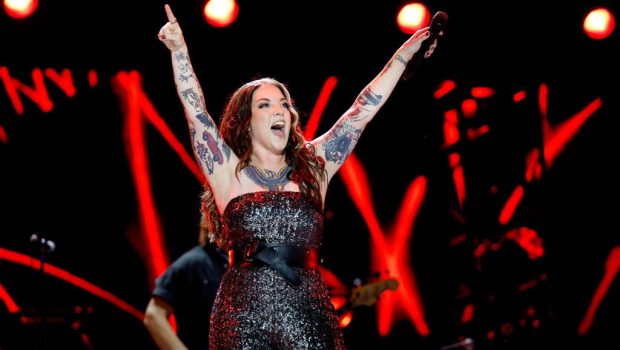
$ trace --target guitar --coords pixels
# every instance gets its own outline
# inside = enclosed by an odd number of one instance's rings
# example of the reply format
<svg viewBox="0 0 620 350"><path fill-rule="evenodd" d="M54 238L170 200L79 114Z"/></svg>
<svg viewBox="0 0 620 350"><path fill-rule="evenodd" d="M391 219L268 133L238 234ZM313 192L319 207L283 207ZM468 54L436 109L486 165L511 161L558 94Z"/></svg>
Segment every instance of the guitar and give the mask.
<svg viewBox="0 0 620 350"><path fill-rule="evenodd" d="M398 287L398 281L392 277L387 279L381 280L376 282L372 282L364 285L358 286L352 289L350 294L349 302L352 307L365 306L372 306L377 302L380 296L384 291L389 290L395 291Z"/></svg>
<svg viewBox="0 0 620 350"><path fill-rule="evenodd" d="M376 303L383 292L387 290L396 290L398 286L398 280L391 278L369 283L355 287L350 290L348 299L344 298L341 298L341 304L336 306L339 321L339 328L346 328L353 319L353 309L360 306L371 306ZM336 305L337 303L337 297L333 297L332 302Z"/></svg>
<svg viewBox="0 0 620 350"><path fill-rule="evenodd" d="M384 279L351 288L349 288L339 280L337 276L330 270L324 266L319 265L319 269L328 287L331 297L331 301L338 316L340 328L345 328L351 322L353 315L353 308L360 306L372 306L377 302L381 294L387 290L396 290L398 286L398 281L393 278Z"/></svg>

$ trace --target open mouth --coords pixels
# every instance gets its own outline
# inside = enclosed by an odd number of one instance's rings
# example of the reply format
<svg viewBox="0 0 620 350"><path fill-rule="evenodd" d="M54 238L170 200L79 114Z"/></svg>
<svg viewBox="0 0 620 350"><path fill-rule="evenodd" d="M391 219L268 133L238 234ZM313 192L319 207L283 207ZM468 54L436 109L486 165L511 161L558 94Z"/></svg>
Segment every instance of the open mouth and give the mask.
<svg viewBox="0 0 620 350"><path fill-rule="evenodd" d="M276 136L283 137L285 136L285 123L282 121L278 122L277 122L272 125L271 128L272 131Z"/></svg>

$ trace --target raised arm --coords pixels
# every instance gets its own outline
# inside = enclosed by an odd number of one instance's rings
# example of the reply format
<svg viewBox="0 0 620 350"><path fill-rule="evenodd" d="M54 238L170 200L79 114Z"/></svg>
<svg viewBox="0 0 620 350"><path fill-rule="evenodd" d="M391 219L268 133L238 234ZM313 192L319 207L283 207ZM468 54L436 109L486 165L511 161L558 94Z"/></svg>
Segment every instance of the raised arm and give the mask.
<svg viewBox="0 0 620 350"><path fill-rule="evenodd" d="M168 21L161 29L158 35L160 41L162 41L171 52L172 64L175 83L188 123L194 153L215 195L216 199L226 198L229 192L231 177L230 175L238 161L236 156L224 141L215 122L207 111L204 95L191 63L188 53L188 48L181 29L169 5L165 4L165 9Z"/></svg>
<svg viewBox="0 0 620 350"><path fill-rule="evenodd" d="M343 163L353 150L362 132L386 101L400 79L409 61L420 48L423 41L429 38L429 28L423 28L414 33L395 53L382 70L360 93L353 104L339 119L330 130L313 141L317 153L325 159L328 181L333 177ZM435 42L425 54L430 55L435 46Z"/></svg>

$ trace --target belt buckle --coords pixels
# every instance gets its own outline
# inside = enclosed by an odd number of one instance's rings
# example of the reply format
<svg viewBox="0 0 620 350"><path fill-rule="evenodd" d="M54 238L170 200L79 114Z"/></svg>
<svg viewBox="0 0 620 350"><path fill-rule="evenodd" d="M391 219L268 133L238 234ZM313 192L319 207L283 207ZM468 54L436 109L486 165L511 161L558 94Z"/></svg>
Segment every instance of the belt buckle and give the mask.
<svg viewBox="0 0 620 350"><path fill-rule="evenodd" d="M243 255L244 261L250 262L254 260L254 257L259 244L258 240L253 240L249 242L247 242L244 246L243 251Z"/></svg>

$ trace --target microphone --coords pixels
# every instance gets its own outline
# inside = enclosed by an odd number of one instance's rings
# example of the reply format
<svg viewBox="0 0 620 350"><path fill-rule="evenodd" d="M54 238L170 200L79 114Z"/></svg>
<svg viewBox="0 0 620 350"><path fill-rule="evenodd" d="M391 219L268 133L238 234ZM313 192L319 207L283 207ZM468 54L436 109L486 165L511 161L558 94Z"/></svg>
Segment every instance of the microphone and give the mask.
<svg viewBox="0 0 620 350"><path fill-rule="evenodd" d="M408 64L403 75L403 80L409 80L423 59L425 54L428 50L430 46L435 40L439 35L448 19L448 15L444 12L438 10L433 17L429 26L429 30L430 34L429 38L423 41L420 48L412 58Z"/></svg>
<svg viewBox="0 0 620 350"><path fill-rule="evenodd" d="M469 338L465 338L464 340L448 345L440 347L441 350L460 349L469 350L473 350L474 346L474 342L473 339Z"/></svg>
<svg viewBox="0 0 620 350"><path fill-rule="evenodd" d="M42 251L46 253L50 253L54 251L56 247L54 242L43 237L36 233L33 233L30 237L30 242L41 247Z"/></svg>

